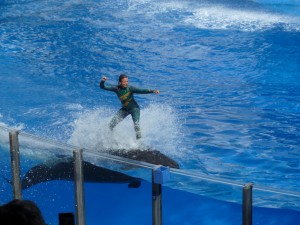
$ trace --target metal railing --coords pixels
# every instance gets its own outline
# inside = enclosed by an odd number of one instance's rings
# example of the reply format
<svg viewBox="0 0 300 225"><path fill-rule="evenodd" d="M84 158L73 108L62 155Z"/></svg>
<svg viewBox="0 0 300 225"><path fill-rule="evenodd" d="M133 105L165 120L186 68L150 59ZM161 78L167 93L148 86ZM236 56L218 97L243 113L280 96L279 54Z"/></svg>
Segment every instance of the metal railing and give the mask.
<svg viewBox="0 0 300 225"><path fill-rule="evenodd" d="M160 166L137 162L133 160L124 159L120 157L113 156L106 154L101 155L101 157L111 160L118 161L126 161L126 163L143 165L147 167L151 166L152 170L152 225L162 225L162 184L168 181L169 171L176 174L185 175L191 177L196 177L199 179L212 181L218 183L228 184L232 186L238 186L243 188L242 195L242 225L252 225L252 192L254 185L251 183L243 184L240 182L234 182L223 179L214 178L207 176L197 174L193 174L182 170L172 169ZM65 145L73 151L74 171L74 178L75 188L74 193L75 197L76 219L76 225L85 225L85 209L84 186L84 175L82 161L83 163L82 155L84 150L69 145ZM19 141L18 136L20 132L16 130L9 130L9 138L11 162L12 178L12 187L15 200L16 199L22 199L22 192L20 170ZM292 196L300 197L298 192L287 191L283 192L281 190L271 189L268 188L268 192L279 193ZM267 190L262 187L258 186L258 190Z"/></svg>
<svg viewBox="0 0 300 225"><path fill-rule="evenodd" d="M82 157L83 149L74 149L73 151L74 169L75 195L76 221L76 225L85 225L85 209L84 188L84 184L83 161ZM9 131L10 149L11 161L12 177L13 181L12 182L13 191L15 199L22 199L22 192L20 170L20 161L19 142L18 137L19 131ZM162 225L162 184L158 183L155 183L156 172L158 168L157 167L153 168L152 177L153 184L152 185L152 208L153 210L152 215L153 221L153 225Z"/></svg>

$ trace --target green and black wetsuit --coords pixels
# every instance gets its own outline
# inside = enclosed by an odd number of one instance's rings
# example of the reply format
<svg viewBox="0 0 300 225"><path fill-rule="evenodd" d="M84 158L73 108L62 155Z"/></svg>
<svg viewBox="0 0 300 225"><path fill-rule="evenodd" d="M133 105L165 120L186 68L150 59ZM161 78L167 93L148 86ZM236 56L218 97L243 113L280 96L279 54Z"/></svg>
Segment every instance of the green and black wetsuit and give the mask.
<svg viewBox="0 0 300 225"><path fill-rule="evenodd" d="M138 104L135 100L133 95L134 93L141 94L145 94L154 93L154 90L136 88L132 86L129 86L125 88L123 88L119 85L115 86L105 85L105 81L101 81L100 84L100 88L104 89L105 90L111 91L116 93L120 101L121 101L122 107L112 119L109 125L109 126L111 130L120 122L126 117L130 114L132 117L134 124L134 128L136 133L136 137L137 139L141 138L141 133L139 124L140 116L140 109Z"/></svg>

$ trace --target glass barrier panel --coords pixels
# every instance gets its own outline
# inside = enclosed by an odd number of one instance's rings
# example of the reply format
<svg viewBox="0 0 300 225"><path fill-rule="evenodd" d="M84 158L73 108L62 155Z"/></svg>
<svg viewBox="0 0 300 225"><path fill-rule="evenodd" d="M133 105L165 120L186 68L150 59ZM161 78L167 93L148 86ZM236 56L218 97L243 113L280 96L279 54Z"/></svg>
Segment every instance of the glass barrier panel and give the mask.
<svg viewBox="0 0 300 225"><path fill-rule="evenodd" d="M265 224L263 225L273 224L288 225L299 224L300 220L300 193L298 192L287 191L278 189L273 189L269 187L265 187L253 186L253 221L255 221L255 224Z"/></svg>
<svg viewBox="0 0 300 225"><path fill-rule="evenodd" d="M11 159L10 154L9 133L9 129L8 129L4 127L0 126L0 166L1 170L0 183L0 205L4 204L12 200L14 196L13 195L13 191L11 183L12 181Z"/></svg>
<svg viewBox="0 0 300 225"><path fill-rule="evenodd" d="M117 225L122 224L141 225L152 225L152 194L151 177L152 171L149 165L105 154L98 154L86 151L84 151L83 154L84 167L85 193L86 219L87 224L104 224Z"/></svg>
<svg viewBox="0 0 300 225"><path fill-rule="evenodd" d="M20 159L23 195L23 199L29 199L33 201L37 204L41 211L47 225L54 225L59 224L59 213L73 213L75 216L75 211L73 171L73 154L72 149L61 146L57 143L35 137L24 133L19 133L19 139Z"/></svg>
<svg viewBox="0 0 300 225"><path fill-rule="evenodd" d="M170 181L163 185L163 224L167 225L180 224L198 225L199 224L236 224L240 225L242 220L242 210L241 206L242 198L242 185L237 183L229 184L223 180L214 180L201 174L194 173L190 173L186 171L171 169Z"/></svg>
<svg viewBox="0 0 300 225"><path fill-rule="evenodd" d="M111 155L100 152L84 149L83 154L84 186L86 225L106 224L115 225L123 224L138 225L152 225L152 170L157 167L151 164ZM170 169L170 179L164 182L162 186L162 219L164 225L229 224L238 225L242 224L242 210L243 188L245 183L224 179L186 170ZM22 185L23 191L23 198L33 200L39 207L48 225L57 224L59 213L72 213L76 216L75 207L74 164L73 151L78 149L76 147L37 137L21 132L19 135ZM300 216L300 193L260 186L253 185L253 224L262 224L267 225L278 224L283 225L298 224ZM9 129L0 126L0 165L2 170L1 183L1 203L3 204L13 199L13 195L11 183L12 178L9 139Z"/></svg>

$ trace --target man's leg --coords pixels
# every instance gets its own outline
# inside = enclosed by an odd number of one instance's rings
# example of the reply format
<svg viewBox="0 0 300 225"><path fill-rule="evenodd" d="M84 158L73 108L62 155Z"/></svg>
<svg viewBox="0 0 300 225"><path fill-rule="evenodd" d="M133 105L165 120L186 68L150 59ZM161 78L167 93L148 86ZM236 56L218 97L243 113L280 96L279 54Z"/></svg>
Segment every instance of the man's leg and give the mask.
<svg viewBox="0 0 300 225"><path fill-rule="evenodd" d="M113 130L116 125L120 122L129 114L128 111L124 110L126 109L121 108L112 119L109 124L109 127L111 131Z"/></svg>
<svg viewBox="0 0 300 225"><path fill-rule="evenodd" d="M141 138L141 134L139 122L140 118L140 109L137 107L134 108L130 111L132 112L130 112L134 123L134 127L136 135L136 139L140 139Z"/></svg>

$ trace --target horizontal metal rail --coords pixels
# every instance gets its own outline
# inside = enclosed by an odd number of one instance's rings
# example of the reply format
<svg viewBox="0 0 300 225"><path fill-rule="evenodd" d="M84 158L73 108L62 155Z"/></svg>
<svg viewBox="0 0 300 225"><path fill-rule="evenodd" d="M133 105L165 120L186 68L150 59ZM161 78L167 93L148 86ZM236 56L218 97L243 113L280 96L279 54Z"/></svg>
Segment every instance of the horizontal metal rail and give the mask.
<svg viewBox="0 0 300 225"><path fill-rule="evenodd" d="M76 197L76 225L85 225L84 185L83 163L82 156L83 150L71 145L57 142L44 138L40 138L23 132L22 135L57 146L60 148L64 147L69 150L73 151L74 165L75 199ZM153 225L162 225L162 183L156 183L154 177L157 166L149 163L146 163L128 159L103 153L100 153L85 149L85 153L91 156L95 155L101 158L134 165L146 168L152 168L152 213ZM242 207L243 217L242 219L243 225L252 225L252 195L253 183L245 184L241 182L218 178L213 177L198 173L195 173L183 170L175 169L168 169L171 173L201 180L224 184L232 186L243 187L243 200ZM13 179L13 185L14 197L20 199L22 198L21 187L20 170L19 147L19 141L18 136L20 132L12 129L9 133L9 138L11 154L11 164ZM260 186L254 186L257 190L274 193L296 197L300 197L300 193L298 192L289 191L266 187ZM166 170L158 170L162 172Z"/></svg>
<svg viewBox="0 0 300 225"><path fill-rule="evenodd" d="M240 181L236 181L220 178L214 177L197 172L197 173L185 170L179 169L175 169L171 168L170 171L173 174L175 174L189 177L212 182L217 183L225 184L230 186L243 187L246 182ZM114 156L109 154L96 152L89 149L84 149L84 153L97 156L97 157L110 160L128 164L138 166L143 168L152 169L154 165L149 163L123 158L118 156ZM80 149L80 147L45 138L36 136L25 132L19 131L19 135L23 135L23 136L32 138L39 141L45 142L52 145L52 146L56 146L60 148L65 148L66 150L70 150L70 154L74 149ZM300 192L296 191L285 190L276 188L272 188L261 185L254 184L255 186L255 190L258 190L266 192L273 193L290 196L296 197L300 197ZM11 130L10 128L0 125L0 129L7 130L7 131Z"/></svg>

